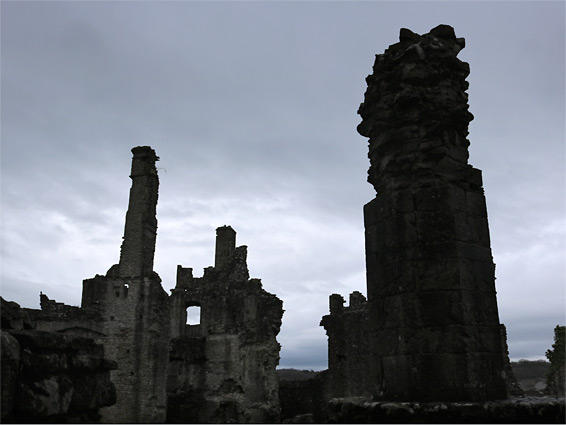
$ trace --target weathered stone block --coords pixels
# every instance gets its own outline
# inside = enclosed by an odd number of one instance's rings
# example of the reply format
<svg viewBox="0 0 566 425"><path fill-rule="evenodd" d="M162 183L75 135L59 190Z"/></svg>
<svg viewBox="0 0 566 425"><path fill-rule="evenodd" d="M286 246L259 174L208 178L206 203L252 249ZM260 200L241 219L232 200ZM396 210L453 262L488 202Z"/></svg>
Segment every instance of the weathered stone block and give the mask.
<svg viewBox="0 0 566 425"><path fill-rule="evenodd" d="M13 413L16 396L17 385L20 375L20 347L16 339L6 332L2 331L0 345L1 367L0 369L1 377L0 383L1 387L1 421L5 423L13 420Z"/></svg>
<svg viewBox="0 0 566 425"><path fill-rule="evenodd" d="M441 258L434 262L423 260L417 260L410 263L411 269L417 277L418 285L418 289L422 291L451 290L462 288L461 283L461 276L459 268L459 262L457 258Z"/></svg>
<svg viewBox="0 0 566 425"><path fill-rule="evenodd" d="M19 413L25 417L44 417L65 414L68 412L73 394L73 385L70 377L64 376L53 376L29 383L20 382L18 390L18 395L16 407Z"/></svg>
<svg viewBox="0 0 566 425"><path fill-rule="evenodd" d="M68 369L68 363L69 357L63 353L41 353L33 352L28 348L23 348L21 355L21 361L23 366L32 374L36 374L43 375L43 374L61 371Z"/></svg>
<svg viewBox="0 0 566 425"><path fill-rule="evenodd" d="M25 310L20 307L18 303L7 301L0 297L1 328L4 329L11 329L15 330L32 329L32 324L30 318Z"/></svg>
<svg viewBox="0 0 566 425"><path fill-rule="evenodd" d="M454 216L448 212L441 212L436 211L432 212L419 212L415 214L416 218L416 225L419 241L424 241L428 242L452 240L456 237L456 228Z"/></svg>

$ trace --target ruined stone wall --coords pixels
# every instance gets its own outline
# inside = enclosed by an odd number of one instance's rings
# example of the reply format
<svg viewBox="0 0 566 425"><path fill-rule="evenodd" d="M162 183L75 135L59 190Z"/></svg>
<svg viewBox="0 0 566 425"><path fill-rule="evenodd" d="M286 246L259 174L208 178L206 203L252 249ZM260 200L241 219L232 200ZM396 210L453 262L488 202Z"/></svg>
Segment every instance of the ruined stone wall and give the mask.
<svg viewBox="0 0 566 425"><path fill-rule="evenodd" d="M6 423L33 423L37 422L66 423L91 423L100 421L99 408L113 404L116 400L115 386L110 382L110 370L117 368L116 362L108 360L101 345L95 344L92 339L52 332L34 330L26 312L15 303L1 299L2 326L1 357L1 388L2 409L1 422Z"/></svg>
<svg viewBox="0 0 566 425"><path fill-rule="evenodd" d="M370 398L376 384L371 381L369 372L370 368L369 343L369 326L367 304L365 297L359 292L355 291L350 296L348 307L344 307L344 298L337 294L330 295L330 314L322 318L321 325L325 328L328 338L328 371L325 377L327 384L325 395L327 399L339 397L365 396Z"/></svg>
<svg viewBox="0 0 566 425"><path fill-rule="evenodd" d="M249 279L246 261L247 251L245 246L235 247L235 232L229 225L217 229L215 267L206 268L203 278L194 278L190 269L179 266L176 286L171 295L171 311L172 349L169 367L167 422L180 422L223 423L230 422L253 423L277 422L279 418L278 379L276 372L280 347L276 339L281 324L282 302L275 296L263 290L259 279ZM186 323L187 308L191 306L200 306L200 325L190 325Z"/></svg>
<svg viewBox="0 0 566 425"><path fill-rule="evenodd" d="M363 120L357 128L360 134L369 138L370 167L367 178L377 191L377 197L364 207L366 245L367 289L370 320L370 342L373 359L372 378L379 386L377 396L390 399L419 400L486 400L506 397L505 383L502 377L503 359L486 207L480 171L468 165L467 125L473 117L468 111L465 77L469 74L469 66L455 57L464 46L464 39L456 38L452 27L441 25L421 36L405 29L401 30L400 41L376 57L372 75L367 77L368 88L359 110Z"/></svg>
<svg viewBox="0 0 566 425"><path fill-rule="evenodd" d="M123 278L110 273L105 276L99 276L84 281L84 287L96 286L100 297L95 302L101 306L101 312L104 336L101 340L105 347L108 356L117 360L120 368L112 372L112 380L115 384L118 398L116 405L102 411L105 421L111 423L150 422L164 422L166 410L166 373L169 354L169 307L167 295L161 286L159 276Z"/></svg>
<svg viewBox="0 0 566 425"><path fill-rule="evenodd" d="M326 408L328 400L328 392L326 388L326 379L327 371L319 373L316 377L305 380L281 380L279 384L279 396L281 408L281 421L284 423L327 423L327 413Z"/></svg>
<svg viewBox="0 0 566 425"><path fill-rule="evenodd" d="M34 309L24 309L36 329L86 337L95 339L98 343L102 342L101 338L105 338L104 321L99 309L90 309L67 305L50 299L47 295L40 293L40 310Z"/></svg>
<svg viewBox="0 0 566 425"><path fill-rule="evenodd" d="M80 308L57 303L42 295L41 302L41 311L29 311L37 328L78 335L90 336L103 345L107 356L118 361L118 368L110 373L116 387L117 401L115 405L101 410L105 423L145 423L164 422L166 413L166 394L167 364L169 359L170 323L169 301L167 293L163 290L159 276L153 270L153 261L156 237L156 207L158 195L158 178L155 163L158 159L154 150L146 146L133 148L130 197L119 264L112 266L104 276L100 275L83 281L82 303Z"/></svg>

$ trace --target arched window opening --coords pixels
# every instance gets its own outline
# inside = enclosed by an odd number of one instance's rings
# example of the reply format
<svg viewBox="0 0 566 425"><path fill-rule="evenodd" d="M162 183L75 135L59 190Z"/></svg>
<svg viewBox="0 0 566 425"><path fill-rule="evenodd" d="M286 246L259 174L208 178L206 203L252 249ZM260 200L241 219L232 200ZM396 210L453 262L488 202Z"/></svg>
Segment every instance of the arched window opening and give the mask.
<svg viewBox="0 0 566 425"><path fill-rule="evenodd" d="M186 324L189 325L200 325L201 306L188 306L186 310L186 318L187 316Z"/></svg>

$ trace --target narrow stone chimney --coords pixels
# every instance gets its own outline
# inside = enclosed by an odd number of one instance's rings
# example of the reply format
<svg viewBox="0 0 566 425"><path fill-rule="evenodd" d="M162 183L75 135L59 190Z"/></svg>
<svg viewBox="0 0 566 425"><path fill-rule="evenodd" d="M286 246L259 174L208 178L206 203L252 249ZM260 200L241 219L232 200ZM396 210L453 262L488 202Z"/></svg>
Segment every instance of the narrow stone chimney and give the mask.
<svg viewBox="0 0 566 425"><path fill-rule="evenodd" d="M148 146L140 146L132 149L133 156L131 173L132 185L130 191L129 204L127 213L119 266L119 273L121 277L132 276L149 276L153 270L153 266L157 229L156 209L158 197L158 191L159 181L155 164L159 159L153 149Z"/></svg>
<svg viewBox="0 0 566 425"><path fill-rule="evenodd" d="M231 257L235 250L236 246L236 232L229 226L223 226L216 229L216 239L215 262L215 268L218 270L224 270L229 263Z"/></svg>

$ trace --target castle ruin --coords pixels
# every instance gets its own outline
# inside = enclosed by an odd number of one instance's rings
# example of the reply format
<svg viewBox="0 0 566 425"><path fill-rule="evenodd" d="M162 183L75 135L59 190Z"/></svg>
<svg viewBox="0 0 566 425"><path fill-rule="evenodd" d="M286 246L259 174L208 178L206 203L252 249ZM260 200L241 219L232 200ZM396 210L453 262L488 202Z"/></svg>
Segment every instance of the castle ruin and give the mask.
<svg viewBox="0 0 566 425"><path fill-rule="evenodd" d="M328 336L328 370L307 381L290 381L280 386L276 372L280 348L277 338L283 313L281 300L263 289L261 281L249 277L246 246L236 246L236 231L227 225L216 229L215 265L205 269L202 277L194 277L192 268L177 266L176 286L167 295L153 266L157 231L156 211L159 182L154 149L144 146L133 148L130 196L119 262L104 275L84 280L81 307L67 306L40 294L40 311L2 302L2 420L92 422L100 418L107 423L278 423L283 405L291 422L422 423L564 422L564 402L507 403L498 401L520 393L508 360L505 327L499 323L486 205L480 171L468 164L468 123L474 118L468 111L466 88L469 66L456 57L465 44L448 25L441 25L422 36L401 28L400 41L377 57L360 112L359 134L369 138L369 180L378 194L364 206L367 282L367 299L358 290L350 294L348 307L340 294L330 295L330 313L320 320Z"/></svg>
<svg viewBox="0 0 566 425"><path fill-rule="evenodd" d="M112 266L105 275L84 280L81 307L70 306L51 300L42 293L40 297L41 310L26 309L36 329L92 338L104 347L104 356L118 362L118 367L110 372L116 391L116 404L101 409L103 421L108 423L219 422L276 422L279 417L278 385L275 369L278 363L280 347L276 340L283 312L281 299L263 290L260 279L250 279L246 263L246 246L235 247L235 232L230 226L218 227L215 266L207 268L202 278L192 278L192 270L178 266L177 284L170 296L163 289L160 278L153 268L157 228L156 211L159 181L155 164L159 159L153 149L144 146L132 148L131 189L119 264ZM187 308L198 305L203 311L200 325L187 325Z"/></svg>
<svg viewBox="0 0 566 425"><path fill-rule="evenodd" d="M234 420L240 423L273 423L279 420L278 379L276 373L280 347L275 338L280 329L283 311L281 300L262 289L262 282L258 279L250 279L246 262L247 246L236 247L236 233L229 225L217 228L215 266L207 268L202 278L193 277L192 269L178 266L176 287L171 292L171 353L168 376L168 423L227 423ZM200 320L198 324L187 323L187 315L191 307L200 307Z"/></svg>

